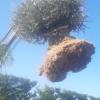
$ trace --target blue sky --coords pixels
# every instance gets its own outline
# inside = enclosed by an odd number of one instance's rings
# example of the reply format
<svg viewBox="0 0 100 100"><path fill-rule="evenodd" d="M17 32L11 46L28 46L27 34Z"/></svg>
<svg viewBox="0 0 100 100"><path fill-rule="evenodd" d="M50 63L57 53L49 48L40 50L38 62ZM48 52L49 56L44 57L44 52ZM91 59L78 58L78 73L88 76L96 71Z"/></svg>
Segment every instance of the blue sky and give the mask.
<svg viewBox="0 0 100 100"><path fill-rule="evenodd" d="M46 84L50 85L51 86L61 87L61 88L69 90L76 91L80 93L83 93L95 96L99 96L100 98L100 64L100 33L100 11L100 0L86 0L86 11L89 17L88 16L88 21L86 24L87 27L84 33L78 34L80 33L74 33L75 36L79 38L85 39L91 42L95 45L96 49L96 53L95 54L92 58L93 58L91 63L89 64L88 65L86 69L78 73L69 73L68 77L63 82L55 83L48 82L46 78L38 76L38 70L42 63L46 53L47 47L47 45L42 45L28 44L24 42L20 41L20 42L17 46L12 53L14 59L13 64L6 66L8 67L2 67L4 68L0 70L2 73L14 75L21 77L30 78L28 79L34 80L38 80L40 85L42 86ZM8 31L11 25L11 19L13 15L12 12L16 6L17 5L19 4L21 0L1 0L0 5L0 27L0 38Z"/></svg>

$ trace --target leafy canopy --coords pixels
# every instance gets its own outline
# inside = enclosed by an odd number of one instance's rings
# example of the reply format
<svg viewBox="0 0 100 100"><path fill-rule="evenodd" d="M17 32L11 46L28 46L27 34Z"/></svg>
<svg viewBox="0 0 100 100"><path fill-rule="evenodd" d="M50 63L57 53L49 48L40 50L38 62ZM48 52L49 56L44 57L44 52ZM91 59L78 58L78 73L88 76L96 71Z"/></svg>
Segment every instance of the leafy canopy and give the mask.
<svg viewBox="0 0 100 100"><path fill-rule="evenodd" d="M84 0L26 0L20 4L14 14L13 20L13 24L16 28L17 32L17 36L18 36L24 40L30 42L37 42L39 43L48 41L53 37L59 37L59 38L64 35L68 35L71 31L78 31L83 29L86 16L84 13Z"/></svg>

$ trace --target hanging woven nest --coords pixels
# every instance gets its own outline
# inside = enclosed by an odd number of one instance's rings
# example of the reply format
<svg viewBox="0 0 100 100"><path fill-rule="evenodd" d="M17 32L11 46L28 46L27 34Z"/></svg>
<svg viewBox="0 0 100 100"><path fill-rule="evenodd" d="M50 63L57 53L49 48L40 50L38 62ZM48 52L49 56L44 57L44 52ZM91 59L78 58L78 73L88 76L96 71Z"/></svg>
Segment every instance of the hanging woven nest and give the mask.
<svg viewBox="0 0 100 100"><path fill-rule="evenodd" d="M67 38L65 37L61 42L56 45L54 45L48 50L45 61L42 67L41 68L41 75L44 74L45 74L50 81L55 82L61 81L65 79L67 73L71 71L74 72L78 72L84 69L85 67L86 69L86 65L91 61L91 57L93 53L94 55L94 49L95 49L93 45L93 44L87 42L87 41L76 39L72 39L67 37Z"/></svg>

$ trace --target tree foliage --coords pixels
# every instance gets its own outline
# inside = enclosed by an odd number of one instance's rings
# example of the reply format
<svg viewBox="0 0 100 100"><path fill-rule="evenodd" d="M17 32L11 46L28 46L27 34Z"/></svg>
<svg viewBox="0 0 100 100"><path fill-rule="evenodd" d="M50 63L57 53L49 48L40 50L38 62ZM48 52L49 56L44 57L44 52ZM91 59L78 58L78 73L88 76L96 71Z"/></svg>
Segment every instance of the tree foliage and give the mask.
<svg viewBox="0 0 100 100"><path fill-rule="evenodd" d="M32 83L30 80L16 77L14 76L9 76L0 74L0 100L100 100L100 98L98 98L91 96L86 95L77 93L75 92L65 90L58 88L54 88L46 86L44 88L34 87L35 86L37 82L33 81ZM33 90L31 93L32 88Z"/></svg>
<svg viewBox="0 0 100 100"><path fill-rule="evenodd" d="M2 67L2 66L7 64L12 61L12 57L10 52L11 51L7 49L7 45L5 44L0 43L0 67Z"/></svg>
<svg viewBox="0 0 100 100"><path fill-rule="evenodd" d="M2 75L0 73L0 100L30 100L31 96L32 98L32 93L30 91L36 84L36 82L34 82L36 81L32 82L26 79L20 78L14 76L10 76Z"/></svg>
<svg viewBox="0 0 100 100"><path fill-rule="evenodd" d="M48 41L52 38L54 37L58 38L57 37L61 38L63 35L67 35L72 31L78 31L83 29L86 16L84 13L84 0L26 0L20 4L15 12L13 19L13 24L16 28L17 32L17 36L18 36L23 39L30 42L37 41L39 44L39 42Z"/></svg>
<svg viewBox="0 0 100 100"><path fill-rule="evenodd" d="M47 86L43 89L39 89L39 87L36 92L36 98L35 96L33 100L99 100L99 98L97 98L83 94L75 93L77 92L68 91L57 88L52 88Z"/></svg>

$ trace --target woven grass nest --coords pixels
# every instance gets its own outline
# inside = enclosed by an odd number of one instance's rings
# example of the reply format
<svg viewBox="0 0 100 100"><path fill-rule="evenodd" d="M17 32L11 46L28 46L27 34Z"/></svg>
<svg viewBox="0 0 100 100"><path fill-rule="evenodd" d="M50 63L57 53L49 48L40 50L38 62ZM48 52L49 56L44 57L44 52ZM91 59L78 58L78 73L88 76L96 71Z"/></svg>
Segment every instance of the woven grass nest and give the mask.
<svg viewBox="0 0 100 100"><path fill-rule="evenodd" d="M58 82L64 80L66 77L68 72L78 72L84 69L85 67L86 69L86 65L91 61L91 57L93 53L94 55L94 49L95 49L93 45L93 44L90 43L86 41L77 39L67 38L65 37L61 42L57 44L52 46L48 51L46 57L46 58L43 65L42 66L40 71L40 75L45 74L48 79L53 82Z"/></svg>

